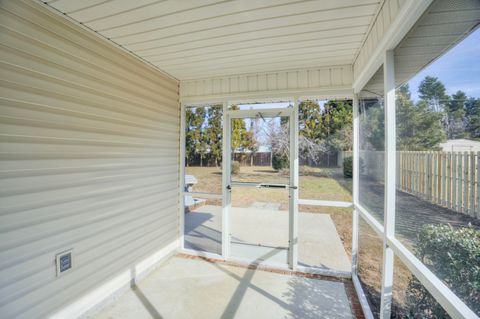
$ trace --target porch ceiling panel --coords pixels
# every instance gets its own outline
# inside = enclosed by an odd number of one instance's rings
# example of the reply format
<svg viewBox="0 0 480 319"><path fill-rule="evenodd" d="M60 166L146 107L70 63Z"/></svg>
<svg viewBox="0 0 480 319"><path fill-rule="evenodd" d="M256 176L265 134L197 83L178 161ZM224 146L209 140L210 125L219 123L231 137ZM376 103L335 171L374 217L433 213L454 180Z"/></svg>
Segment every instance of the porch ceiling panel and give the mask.
<svg viewBox="0 0 480 319"><path fill-rule="evenodd" d="M117 0L88 0L84 1L68 0L50 0L45 3L114 42L180 80L260 72L338 65L352 64L379 9L381 0L265 0L261 1L229 0L139 0L135 1Z"/></svg>
<svg viewBox="0 0 480 319"><path fill-rule="evenodd" d="M421 70L433 62L462 40L473 30L480 24L480 1L476 0L466 0L458 1L438 0L433 2L423 15L397 46L394 51L395 57L395 68L396 86L404 83L413 77ZM368 91L383 95L383 78L380 74L375 74L364 89Z"/></svg>

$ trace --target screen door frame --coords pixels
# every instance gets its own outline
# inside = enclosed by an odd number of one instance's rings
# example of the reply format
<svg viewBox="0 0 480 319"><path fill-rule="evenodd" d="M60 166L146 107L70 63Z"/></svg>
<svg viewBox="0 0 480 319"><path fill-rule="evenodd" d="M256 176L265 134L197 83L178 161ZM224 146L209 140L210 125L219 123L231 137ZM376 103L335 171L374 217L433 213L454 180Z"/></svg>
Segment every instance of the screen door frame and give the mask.
<svg viewBox="0 0 480 319"><path fill-rule="evenodd" d="M297 265L298 257L298 156L298 105L295 99L292 107L284 108L238 110L228 110L228 105L224 105L224 123L223 131L224 135L223 152L223 190L222 194L223 198L222 231L222 255L227 260L235 260L236 258L230 255L231 249L231 220L230 216L231 212L231 160L232 156L231 141L231 123L232 119L256 118L260 113L264 118L287 117L289 120L289 142L290 148L289 179L288 189L289 193L289 215L288 236L289 240L288 249L288 264L289 268L295 270Z"/></svg>

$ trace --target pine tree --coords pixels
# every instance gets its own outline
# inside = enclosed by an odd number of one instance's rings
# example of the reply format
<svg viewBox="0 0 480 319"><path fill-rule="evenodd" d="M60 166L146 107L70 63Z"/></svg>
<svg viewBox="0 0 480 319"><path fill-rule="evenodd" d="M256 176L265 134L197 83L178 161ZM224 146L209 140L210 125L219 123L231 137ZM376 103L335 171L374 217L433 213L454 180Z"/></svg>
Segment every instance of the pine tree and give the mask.
<svg viewBox="0 0 480 319"><path fill-rule="evenodd" d="M437 145L445 139L445 134L441 123L443 115L441 112L434 111L426 100L421 100L415 105L412 100L408 84L406 84L397 89L396 94L397 150L430 150L439 146Z"/></svg>
<svg viewBox="0 0 480 319"><path fill-rule="evenodd" d="M426 76L421 82L418 89L420 99L426 101L429 107L434 111L440 112L444 111L446 103L448 99L448 94L447 96L444 84L435 77L430 76Z"/></svg>
<svg viewBox="0 0 480 319"><path fill-rule="evenodd" d="M476 98L468 98L465 104L467 122L466 127L466 132L469 138L476 139L480 140L480 98L474 99Z"/></svg>
<svg viewBox="0 0 480 319"><path fill-rule="evenodd" d="M209 146L211 158L214 162L216 167L218 167L219 163L222 159L222 106L213 106L208 109L208 126L206 134L207 136L207 142Z"/></svg>
<svg viewBox="0 0 480 319"><path fill-rule="evenodd" d="M447 127L446 126L448 139L455 139L465 137L466 117L466 111L465 104L467 100L467 96L464 92L459 90L451 96L446 105Z"/></svg>

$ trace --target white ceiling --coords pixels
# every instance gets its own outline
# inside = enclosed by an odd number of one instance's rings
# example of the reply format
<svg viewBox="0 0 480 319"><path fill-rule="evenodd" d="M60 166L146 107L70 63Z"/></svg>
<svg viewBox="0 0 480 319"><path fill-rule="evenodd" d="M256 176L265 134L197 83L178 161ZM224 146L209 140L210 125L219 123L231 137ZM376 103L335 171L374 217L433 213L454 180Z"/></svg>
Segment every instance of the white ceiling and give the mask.
<svg viewBox="0 0 480 319"><path fill-rule="evenodd" d="M56 0L49 0L47 4L88 27L180 80L227 75L333 65L352 64L356 55L379 8L381 0L225 0Z"/></svg>

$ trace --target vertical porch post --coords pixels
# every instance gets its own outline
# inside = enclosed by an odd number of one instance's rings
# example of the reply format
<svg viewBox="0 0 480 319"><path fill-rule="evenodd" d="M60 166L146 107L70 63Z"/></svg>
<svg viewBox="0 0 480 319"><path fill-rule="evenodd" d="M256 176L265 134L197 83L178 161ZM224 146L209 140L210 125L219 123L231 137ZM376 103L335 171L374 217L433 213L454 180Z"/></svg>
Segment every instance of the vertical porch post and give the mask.
<svg viewBox="0 0 480 319"><path fill-rule="evenodd" d="M352 232L352 275L357 274L358 247L359 221L359 214L356 208L359 198L359 176L360 172L359 159L359 104L358 94L354 94L353 99L353 158L353 209Z"/></svg>
<svg viewBox="0 0 480 319"><path fill-rule="evenodd" d="M298 97L294 97L293 111L290 120L290 169L289 208L289 258L288 262L291 269L295 270L297 266L298 260L298 208L299 166L298 143Z"/></svg>
<svg viewBox="0 0 480 319"><path fill-rule="evenodd" d="M185 209L184 190L185 182L185 136L186 132L185 113L185 105L181 102L180 117L180 138L179 142L180 146L180 155L179 163L180 167L179 174L179 218L179 249L182 250L184 249L184 239Z"/></svg>
<svg viewBox="0 0 480 319"><path fill-rule="evenodd" d="M222 118L223 122L222 155L222 256L225 260L229 258L230 250L230 219L231 197L231 193L228 187L230 182L231 168L230 150L231 146L230 127L230 118L227 113L228 109L228 102L223 102L223 107Z"/></svg>
<svg viewBox="0 0 480 319"><path fill-rule="evenodd" d="M395 233L395 208L396 186L396 121L395 96L394 50L386 50L384 60L384 105L385 127L385 161L384 210L383 259L382 285L381 294L381 309L380 318L384 319L390 318L392 299L393 281L394 253L387 243L387 238L393 238Z"/></svg>

